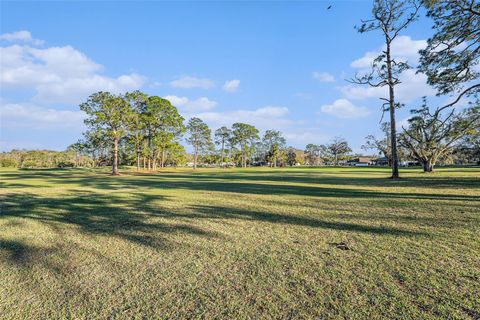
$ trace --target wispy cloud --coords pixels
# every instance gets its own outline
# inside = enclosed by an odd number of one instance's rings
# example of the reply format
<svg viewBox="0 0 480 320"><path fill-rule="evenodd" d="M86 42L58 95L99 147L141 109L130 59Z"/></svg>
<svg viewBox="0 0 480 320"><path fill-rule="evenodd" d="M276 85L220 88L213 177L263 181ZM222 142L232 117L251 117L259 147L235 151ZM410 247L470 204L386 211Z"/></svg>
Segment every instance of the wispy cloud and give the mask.
<svg viewBox="0 0 480 320"><path fill-rule="evenodd" d="M6 41L9 42L23 42L30 43L34 45L40 45L44 44L44 40L34 39L32 36L30 32L25 30L20 30L22 31L18 31L9 33L5 33L0 35L0 40Z"/></svg>
<svg viewBox="0 0 480 320"><path fill-rule="evenodd" d="M321 82L328 83L335 82L335 80L334 76L329 73L325 72L313 72L312 75L313 78Z"/></svg>
<svg viewBox="0 0 480 320"><path fill-rule="evenodd" d="M369 115L370 111L364 107L360 107L356 106L346 99L339 99L330 104L321 106L320 110L324 113L334 116L338 118L347 119L352 119L365 117Z"/></svg>
<svg viewBox="0 0 480 320"><path fill-rule="evenodd" d="M240 80L236 79L232 80L228 80L224 83L223 88L224 91L232 93L237 91L239 87L240 83Z"/></svg>
<svg viewBox="0 0 480 320"><path fill-rule="evenodd" d="M0 104L1 124L2 128L18 128L41 129L47 129L56 130L60 128L78 129L83 127L83 120L86 116L82 111L60 110L30 104L2 103Z"/></svg>
<svg viewBox="0 0 480 320"><path fill-rule="evenodd" d="M186 97L180 97L173 95L168 95L163 98L168 100L175 106L188 113L194 112L207 111L213 109L217 104L217 102L210 99L206 97L201 97L195 100L191 100Z"/></svg>
<svg viewBox="0 0 480 320"><path fill-rule="evenodd" d="M170 85L175 88L181 88L188 89L195 88L208 89L214 87L214 83L212 80L204 78L198 78L186 75L185 76L181 76L181 77L170 82Z"/></svg>

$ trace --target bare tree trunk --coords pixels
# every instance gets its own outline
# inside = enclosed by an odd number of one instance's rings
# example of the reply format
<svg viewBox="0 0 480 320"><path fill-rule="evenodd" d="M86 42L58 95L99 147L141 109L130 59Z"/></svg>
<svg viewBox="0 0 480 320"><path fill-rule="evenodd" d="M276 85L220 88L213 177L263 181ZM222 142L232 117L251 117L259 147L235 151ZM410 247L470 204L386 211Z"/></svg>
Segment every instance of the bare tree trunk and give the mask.
<svg viewBox="0 0 480 320"><path fill-rule="evenodd" d="M137 150L137 168L136 168L138 172L140 169L140 152L141 151Z"/></svg>
<svg viewBox="0 0 480 320"><path fill-rule="evenodd" d="M166 149L162 148L161 161L161 168L164 168L165 154L165 150Z"/></svg>
<svg viewBox="0 0 480 320"><path fill-rule="evenodd" d="M423 162L423 171L426 172L432 172L433 170L433 165L431 161L427 160L426 160L424 161Z"/></svg>
<svg viewBox="0 0 480 320"><path fill-rule="evenodd" d="M224 140L222 139L221 155L221 166L223 169L224 165Z"/></svg>
<svg viewBox="0 0 480 320"><path fill-rule="evenodd" d="M195 146L194 151L194 171L197 167L197 160L198 150L197 146Z"/></svg>
<svg viewBox="0 0 480 320"><path fill-rule="evenodd" d="M393 78L392 67L391 52L390 54L391 44L390 40L387 36L386 43L387 47L386 54L388 74L389 100L390 128L391 126L391 142L392 174L391 179L399 179L399 173L397 147L396 120L395 109L394 81Z"/></svg>
<svg viewBox="0 0 480 320"><path fill-rule="evenodd" d="M112 168L112 175L119 175L118 166L118 146L119 140L118 138L114 138L114 150Z"/></svg>

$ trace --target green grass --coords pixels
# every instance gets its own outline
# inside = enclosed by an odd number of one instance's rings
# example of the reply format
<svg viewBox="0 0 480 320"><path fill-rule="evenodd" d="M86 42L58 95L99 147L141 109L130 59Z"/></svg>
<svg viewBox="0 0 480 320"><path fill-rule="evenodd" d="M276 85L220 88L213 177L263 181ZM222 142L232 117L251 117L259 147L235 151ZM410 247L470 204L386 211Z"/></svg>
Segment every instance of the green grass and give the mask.
<svg viewBox="0 0 480 320"><path fill-rule="evenodd" d="M1 170L0 253L0 314L2 319L93 318L127 319L136 318L195 318L256 319L260 318L391 319L472 319L480 317L480 168L446 168L429 175L414 169L402 170L403 180L388 180L388 169L372 168L329 168L253 169L202 170L195 171L180 169L151 174L124 173L116 178L103 171L73 169L63 170ZM350 250L343 250L337 245L344 242Z"/></svg>

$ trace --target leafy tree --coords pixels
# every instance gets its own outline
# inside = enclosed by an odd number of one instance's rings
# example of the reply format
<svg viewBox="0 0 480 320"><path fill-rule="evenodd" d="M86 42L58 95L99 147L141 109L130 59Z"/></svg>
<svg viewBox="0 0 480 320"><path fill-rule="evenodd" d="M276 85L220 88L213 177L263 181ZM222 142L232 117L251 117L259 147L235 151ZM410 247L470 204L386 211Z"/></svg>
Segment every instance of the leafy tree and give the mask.
<svg viewBox="0 0 480 320"><path fill-rule="evenodd" d="M289 166L293 166L297 164L298 161L299 163L297 154L294 149L294 148L291 147L287 149L286 156L286 161Z"/></svg>
<svg viewBox="0 0 480 320"><path fill-rule="evenodd" d="M309 165L319 165L320 163L321 158L320 157L320 148L318 145L312 144L308 144L305 148L304 154L305 152L306 156L306 159Z"/></svg>
<svg viewBox="0 0 480 320"><path fill-rule="evenodd" d="M328 151L333 157L335 166L339 164L338 163L339 157L341 157L352 151L348 145L347 141L341 137L335 137L331 143L327 145Z"/></svg>
<svg viewBox="0 0 480 320"><path fill-rule="evenodd" d="M232 135L232 131L228 128L224 126L215 131L215 142L216 144L221 146L221 167L225 166L224 165L225 151L226 144L230 141Z"/></svg>
<svg viewBox="0 0 480 320"><path fill-rule="evenodd" d="M473 95L480 92L480 83L474 82L480 75L478 65L480 58L480 3L476 0L423 0L427 8L427 16L433 19L435 33L428 41L427 49L420 51L421 56L419 70L427 75L429 84L437 88L439 94L459 93L457 97L449 106L456 104L465 95Z"/></svg>
<svg viewBox="0 0 480 320"><path fill-rule="evenodd" d="M425 98L423 105L419 108L411 110L413 117L409 119L409 125L401 135L400 142L411 151L414 157L423 164L424 172L429 172L433 171L434 166L440 157L444 157L453 152L455 142L459 141L463 137L469 132L472 132L479 129L480 109L480 104L456 113L455 108L444 115L445 108L437 108L433 113L427 105Z"/></svg>
<svg viewBox="0 0 480 320"><path fill-rule="evenodd" d="M183 123L184 119L178 112L177 108L175 107L167 100L157 96L150 96L148 99L144 116L147 138L147 147L149 151L149 168L156 169L158 159L160 158L160 163L163 168L165 158L165 154L168 146L182 135L185 130L185 127Z"/></svg>
<svg viewBox="0 0 480 320"><path fill-rule="evenodd" d="M133 145L136 153L136 160L137 172L140 168L140 160L142 153L142 149L145 145L144 142L146 137L145 134L145 114L147 106L148 99L147 95L139 91L135 91L130 93L126 93L125 97L131 108L133 112L127 124L128 132L129 130L128 138L129 142Z"/></svg>
<svg viewBox="0 0 480 320"><path fill-rule="evenodd" d="M186 153L184 148L181 144L177 142L173 142L173 143L169 145L166 151L166 163L175 167L186 163Z"/></svg>
<svg viewBox="0 0 480 320"><path fill-rule="evenodd" d="M88 117L84 121L87 126L95 130L103 130L113 143L112 175L119 175L118 166L118 148L120 139L126 135L127 129L127 124L132 113L130 106L122 96L118 95L113 95L107 92L99 92L91 95L86 102L80 105L80 109L86 113Z"/></svg>
<svg viewBox="0 0 480 320"><path fill-rule="evenodd" d="M361 33L380 30L385 41L385 49L379 56L374 59L371 72L362 76L356 75L352 82L360 84L368 85L372 87L388 87L388 98L380 98L385 102L383 105L383 112L388 111L390 116L390 139L392 170L392 179L399 178L397 146L397 134L395 109L400 107L395 96L395 88L400 83L399 76L403 71L409 68L408 64L402 61L396 60L392 51L392 43L399 35L404 30L416 19L420 8L420 3L416 0L375 0L372 12L372 19L364 20L358 30Z"/></svg>
<svg viewBox="0 0 480 320"><path fill-rule="evenodd" d="M190 119L187 126L187 130L189 134L187 141L189 143L193 146L194 150L194 169L196 169L199 152L206 150L212 145L211 136L211 131L206 123L205 123L199 118L194 117Z"/></svg>
<svg viewBox="0 0 480 320"><path fill-rule="evenodd" d="M106 134L104 130L98 127L87 131L83 133L84 137L81 141L84 145L84 149L86 153L90 155L92 159L94 167L100 164L101 160L107 158L108 148L110 143Z"/></svg>
<svg viewBox="0 0 480 320"><path fill-rule="evenodd" d="M270 164L270 166L272 166L276 167L277 165L277 161L280 155L281 155L281 151L278 145L277 144L273 144L270 148L270 149L267 153L265 158L266 162Z"/></svg>
<svg viewBox="0 0 480 320"><path fill-rule="evenodd" d="M233 132L232 140L233 144L237 144L240 146L241 160L241 166L246 168L247 160L247 156L251 154L253 150L252 146L259 137L258 135L259 131L253 126L248 124L242 123L234 123L232 126L232 134Z"/></svg>
<svg viewBox="0 0 480 320"><path fill-rule="evenodd" d="M268 162L272 164L275 168L277 165L277 159L280 153L281 149L285 147L286 141L281 132L274 130L267 130L264 135L262 141L264 146L268 153Z"/></svg>

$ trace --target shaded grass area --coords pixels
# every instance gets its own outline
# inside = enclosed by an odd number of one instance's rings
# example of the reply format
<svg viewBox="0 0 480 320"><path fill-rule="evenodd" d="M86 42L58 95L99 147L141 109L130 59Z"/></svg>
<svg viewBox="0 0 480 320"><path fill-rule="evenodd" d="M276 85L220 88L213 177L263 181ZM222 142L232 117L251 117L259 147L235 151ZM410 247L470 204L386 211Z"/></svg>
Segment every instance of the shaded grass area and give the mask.
<svg viewBox="0 0 480 320"><path fill-rule="evenodd" d="M404 179L393 181L386 179L389 170L378 168L302 168L280 169L253 168L224 170L207 169L195 171L177 169L151 174L128 172L119 177L113 177L103 170L2 170L0 182L0 313L7 318L101 318L127 319L134 318L367 318L475 318L480 316L480 239L480 168L446 168L432 174L424 174L416 170L403 170ZM340 249L338 243L347 244L348 251Z"/></svg>

